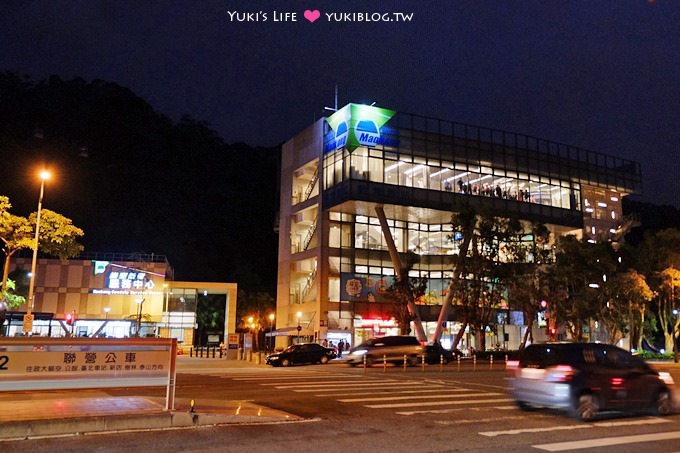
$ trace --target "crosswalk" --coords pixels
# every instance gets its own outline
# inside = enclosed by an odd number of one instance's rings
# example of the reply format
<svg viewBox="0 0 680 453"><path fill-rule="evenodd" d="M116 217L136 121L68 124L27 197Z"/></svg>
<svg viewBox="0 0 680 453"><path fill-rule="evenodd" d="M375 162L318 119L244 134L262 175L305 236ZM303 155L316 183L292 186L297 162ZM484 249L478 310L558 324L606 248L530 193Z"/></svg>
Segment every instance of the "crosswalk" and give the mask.
<svg viewBox="0 0 680 453"><path fill-rule="evenodd" d="M478 427L477 435L488 438L574 431L594 433L595 437L588 439L532 444L531 449L537 451L548 451L597 450L604 447L625 445L630 448L640 443L677 441L680 437L677 421L668 418L650 417L617 419L586 424L564 418L553 421L549 415L525 414L518 411L512 399L507 397L505 389L500 386L467 383L453 379L437 379L399 378L332 371L319 371L287 369L273 369L266 373L260 371L244 370L229 373L228 379L273 389L326 399L331 398L341 404L359 406L372 411L388 411L399 416L429 415L444 415L434 422L441 425L472 426ZM611 430L617 428L626 429L634 426L668 430L646 434L613 436ZM484 426L508 426L522 426L516 429L494 430L483 430Z"/></svg>
<svg viewBox="0 0 680 453"><path fill-rule="evenodd" d="M272 370L269 374L253 373L240 373L230 376L235 381L246 381L251 384L323 398L332 398L340 403L362 406L369 409L390 410L396 414L406 416L425 413L442 413L442 408L448 407L451 411L464 406L477 408L487 406L489 410L503 409L498 405L512 405L512 400L506 397L505 392L500 388L485 390L473 389L452 381L419 379L399 379L387 377L371 376L325 371L303 371L287 370Z"/></svg>

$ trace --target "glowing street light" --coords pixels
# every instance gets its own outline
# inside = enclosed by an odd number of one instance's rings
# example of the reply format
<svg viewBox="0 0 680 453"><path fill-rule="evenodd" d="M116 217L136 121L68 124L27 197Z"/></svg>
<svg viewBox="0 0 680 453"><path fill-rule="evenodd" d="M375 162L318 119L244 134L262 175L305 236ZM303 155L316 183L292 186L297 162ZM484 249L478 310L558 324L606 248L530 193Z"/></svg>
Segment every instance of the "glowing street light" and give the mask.
<svg viewBox="0 0 680 453"><path fill-rule="evenodd" d="M103 310L105 313L105 320L108 320L108 315L111 310L111 308L109 307L104 307Z"/></svg>
<svg viewBox="0 0 680 453"><path fill-rule="evenodd" d="M273 353L273 323L275 318L275 314L274 313L270 313L268 317L270 322L270 328L269 347L269 351L270 349Z"/></svg>
<svg viewBox="0 0 680 453"><path fill-rule="evenodd" d="M30 334L32 330L33 319L32 310L34 306L34 291L37 257L39 242L39 235L42 204L45 182L50 177L50 173L44 169L40 174L41 182L36 220L34 244L31 268L27 306L27 310L23 322L23 330L24 334Z"/></svg>

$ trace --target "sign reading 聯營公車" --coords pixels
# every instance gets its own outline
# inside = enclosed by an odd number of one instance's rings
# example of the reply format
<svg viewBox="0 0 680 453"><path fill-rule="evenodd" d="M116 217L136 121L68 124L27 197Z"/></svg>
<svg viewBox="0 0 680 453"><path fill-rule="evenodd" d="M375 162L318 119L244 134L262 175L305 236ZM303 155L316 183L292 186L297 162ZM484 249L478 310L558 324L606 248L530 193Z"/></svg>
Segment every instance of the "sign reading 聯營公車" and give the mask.
<svg viewBox="0 0 680 453"><path fill-rule="evenodd" d="M168 404L171 405L174 399L176 340L171 338L126 339L78 338L13 337L0 339L0 390L39 390L77 388L95 388L129 386L168 386Z"/></svg>

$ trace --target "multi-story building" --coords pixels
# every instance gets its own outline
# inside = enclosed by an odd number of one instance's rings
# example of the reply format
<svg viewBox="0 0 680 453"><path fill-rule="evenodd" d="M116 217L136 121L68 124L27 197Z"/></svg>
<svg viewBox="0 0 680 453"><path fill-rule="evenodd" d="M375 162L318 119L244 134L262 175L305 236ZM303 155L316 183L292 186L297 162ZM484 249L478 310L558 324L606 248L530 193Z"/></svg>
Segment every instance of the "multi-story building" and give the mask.
<svg viewBox="0 0 680 453"><path fill-rule="evenodd" d="M345 341L353 345L370 336L397 333L392 303L384 293L395 277L395 268L388 249L390 235L400 255L410 251L421 256L411 275L428 277L428 297L417 308L428 336L433 333L452 271L451 255L458 253L459 240L451 224L453 205L464 200L474 207L502 216L512 216L527 222L541 222L551 231L551 243L562 234L586 235L590 240L618 240L627 220L622 218L621 198L641 190L640 168L638 163L530 136L398 112L372 106L349 104L326 118L320 119L284 144L282 150L277 311L277 325L296 340L300 330L315 340ZM446 321L442 344L456 331L455 310ZM521 325L509 326L511 347L517 344ZM278 346L283 346L285 336L279 336Z"/></svg>

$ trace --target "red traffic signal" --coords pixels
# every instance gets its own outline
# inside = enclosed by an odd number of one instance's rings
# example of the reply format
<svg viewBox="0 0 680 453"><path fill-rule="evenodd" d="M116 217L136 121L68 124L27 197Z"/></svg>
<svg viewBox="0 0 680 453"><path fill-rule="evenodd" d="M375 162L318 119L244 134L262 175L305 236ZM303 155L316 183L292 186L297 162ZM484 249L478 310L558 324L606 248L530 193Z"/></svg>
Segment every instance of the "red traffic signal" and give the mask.
<svg viewBox="0 0 680 453"><path fill-rule="evenodd" d="M543 309L547 308L548 304L549 303L545 300L541 300L540 305L541 308Z"/></svg>
<svg viewBox="0 0 680 453"><path fill-rule="evenodd" d="M75 321L76 317L76 313L75 311L71 311L73 312L67 314L65 319L67 324L72 326Z"/></svg>

